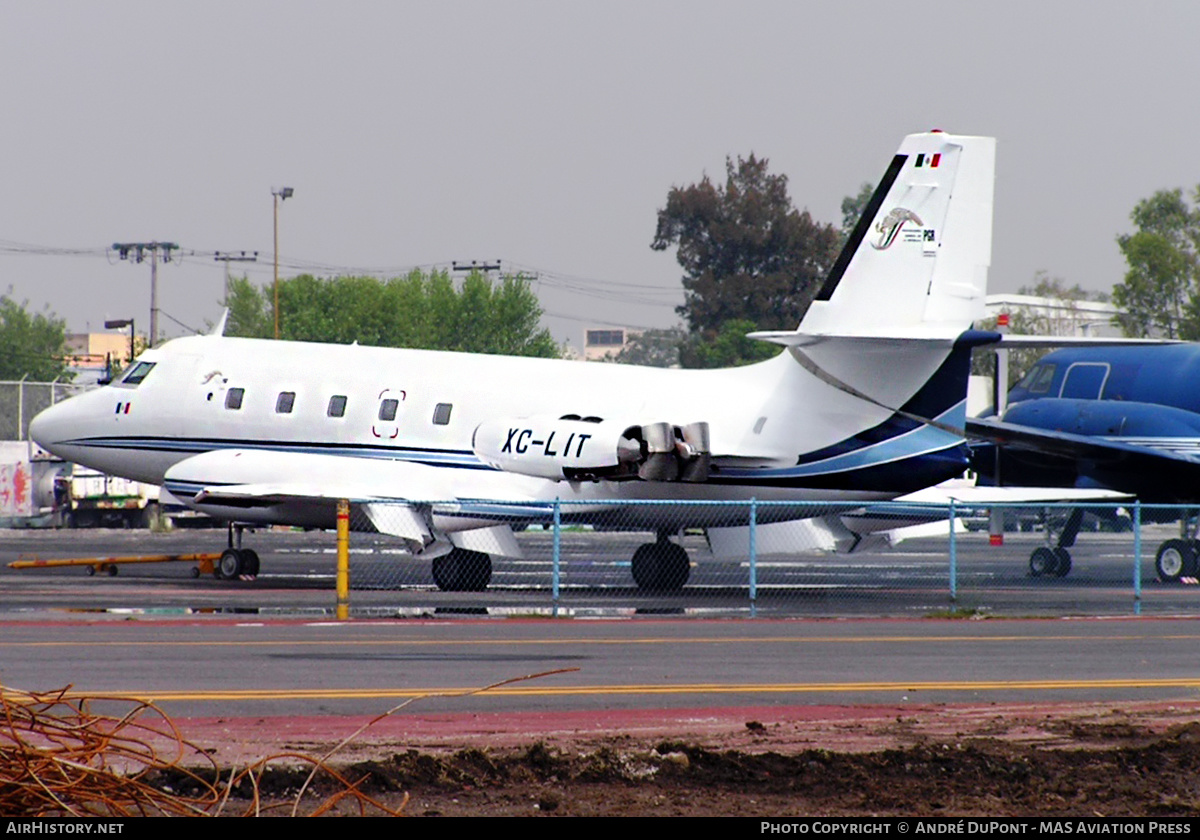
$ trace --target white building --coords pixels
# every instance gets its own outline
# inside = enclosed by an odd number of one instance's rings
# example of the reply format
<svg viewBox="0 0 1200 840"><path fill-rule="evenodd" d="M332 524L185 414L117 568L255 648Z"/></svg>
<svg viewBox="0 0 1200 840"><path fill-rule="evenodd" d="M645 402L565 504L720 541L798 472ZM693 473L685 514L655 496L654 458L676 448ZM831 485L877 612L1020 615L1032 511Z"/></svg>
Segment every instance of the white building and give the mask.
<svg viewBox="0 0 1200 840"><path fill-rule="evenodd" d="M1121 330L1113 324L1113 318L1119 311L1111 302L1079 301L1007 293L986 296L987 318L994 318L1003 313L1014 316L1020 313L1037 320L1036 333L1059 336L1119 337Z"/></svg>

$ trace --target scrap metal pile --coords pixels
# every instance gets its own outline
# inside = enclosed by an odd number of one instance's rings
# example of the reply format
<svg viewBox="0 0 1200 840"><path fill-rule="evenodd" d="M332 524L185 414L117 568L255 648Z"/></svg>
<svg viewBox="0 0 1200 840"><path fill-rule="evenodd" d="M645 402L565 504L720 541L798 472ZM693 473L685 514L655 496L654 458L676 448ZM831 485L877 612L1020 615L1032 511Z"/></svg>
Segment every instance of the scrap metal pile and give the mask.
<svg viewBox="0 0 1200 840"><path fill-rule="evenodd" d="M362 781L351 781L325 763L327 759L292 753L269 756L245 768L222 771L206 750L186 740L167 715L153 704L124 697L74 694L69 687L49 692L27 692L0 686L0 813L13 817L255 816L273 808L288 808L291 814L305 813L314 816L334 811L401 816L404 805L389 808L356 788ZM290 803L268 806L260 795L260 780L272 764L292 767L303 780ZM312 797L312 784L319 778L323 798Z"/></svg>

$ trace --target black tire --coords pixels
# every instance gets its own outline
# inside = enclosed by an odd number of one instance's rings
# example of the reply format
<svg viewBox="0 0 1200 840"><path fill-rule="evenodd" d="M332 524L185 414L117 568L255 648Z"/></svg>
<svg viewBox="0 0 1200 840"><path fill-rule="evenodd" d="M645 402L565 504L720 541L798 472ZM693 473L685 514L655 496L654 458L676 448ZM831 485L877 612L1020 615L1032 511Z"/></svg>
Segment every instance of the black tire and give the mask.
<svg viewBox="0 0 1200 840"><path fill-rule="evenodd" d="M1054 549L1045 546L1035 549L1031 554L1029 562L1030 575L1034 578L1053 575L1059 564L1059 559L1056 555Z"/></svg>
<svg viewBox="0 0 1200 840"><path fill-rule="evenodd" d="M117 576L119 572L119 567L114 564L108 565L106 570L108 575L111 577Z"/></svg>
<svg viewBox="0 0 1200 840"><path fill-rule="evenodd" d="M435 583L440 590L455 592L478 592L486 590L492 577L492 566L490 556L485 553L454 548L447 554L434 558L432 562L432 572Z"/></svg>
<svg viewBox="0 0 1200 840"><path fill-rule="evenodd" d="M214 567L214 577L223 580L235 580L241 575L242 563L241 553L238 549L228 548L221 555Z"/></svg>
<svg viewBox="0 0 1200 840"><path fill-rule="evenodd" d="M1156 554L1155 565L1157 575L1160 581L1167 583L1178 583L1182 577L1194 577L1197 572L1197 558L1196 551L1191 541L1180 539L1171 539L1161 544Z"/></svg>
<svg viewBox="0 0 1200 840"><path fill-rule="evenodd" d="M454 585L458 580L453 574L455 565L448 554L433 558L431 564L432 575L435 584L441 591L457 591Z"/></svg>
<svg viewBox="0 0 1200 840"><path fill-rule="evenodd" d="M1061 547L1057 547L1053 549L1057 562L1052 573L1055 577L1062 578L1067 576L1070 572L1072 568L1072 559L1067 549Z"/></svg>
<svg viewBox="0 0 1200 840"><path fill-rule="evenodd" d="M631 569L634 580L639 589L650 591L678 591L685 585L690 574L690 563L686 550L671 541L660 541L642 545L636 550L631 563Z"/></svg>
<svg viewBox="0 0 1200 840"><path fill-rule="evenodd" d="M252 549L241 549L241 576L246 576L254 578L259 574L260 568L260 559L257 553Z"/></svg>

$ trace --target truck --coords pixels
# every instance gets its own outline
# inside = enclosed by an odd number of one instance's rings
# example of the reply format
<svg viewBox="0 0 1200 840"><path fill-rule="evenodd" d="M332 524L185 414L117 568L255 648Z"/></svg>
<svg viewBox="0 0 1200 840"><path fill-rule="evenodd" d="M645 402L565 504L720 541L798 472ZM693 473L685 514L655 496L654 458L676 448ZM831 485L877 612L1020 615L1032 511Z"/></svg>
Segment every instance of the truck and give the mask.
<svg viewBox="0 0 1200 840"><path fill-rule="evenodd" d="M105 474L79 465L73 465L72 469L61 471L54 479L54 506L62 525L71 528L106 527L147 528L155 523L159 515L159 487Z"/></svg>

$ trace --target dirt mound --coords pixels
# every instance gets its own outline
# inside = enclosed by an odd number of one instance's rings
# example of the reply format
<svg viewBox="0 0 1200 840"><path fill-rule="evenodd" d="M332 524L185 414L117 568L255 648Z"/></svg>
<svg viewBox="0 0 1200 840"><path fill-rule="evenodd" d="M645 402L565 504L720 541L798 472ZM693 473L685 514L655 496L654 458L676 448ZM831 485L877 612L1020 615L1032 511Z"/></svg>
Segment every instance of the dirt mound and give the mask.
<svg viewBox="0 0 1200 840"><path fill-rule="evenodd" d="M582 749L536 742L521 747L471 748L441 753L413 749L343 767L346 777L364 780L360 788L381 799L410 794L409 815L746 815L932 815L1200 816L1200 724L1186 723L1159 734L1130 724L1106 731L1077 724L1073 737L1093 742L1088 746L1054 747L983 737L937 741L861 753L811 749L791 753L718 748L671 739L640 743L622 736ZM269 772L259 784L264 795L285 797L296 788L294 775L282 770Z"/></svg>

